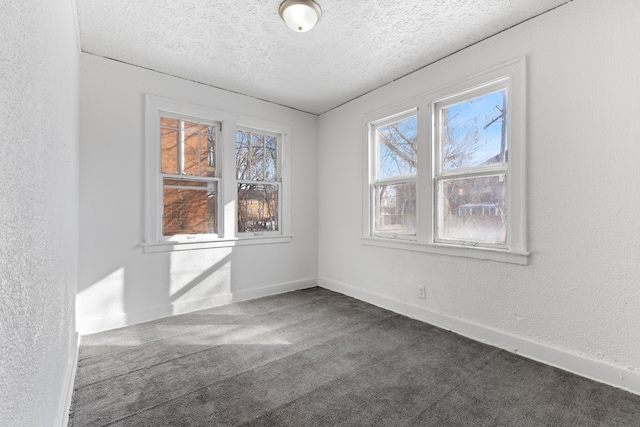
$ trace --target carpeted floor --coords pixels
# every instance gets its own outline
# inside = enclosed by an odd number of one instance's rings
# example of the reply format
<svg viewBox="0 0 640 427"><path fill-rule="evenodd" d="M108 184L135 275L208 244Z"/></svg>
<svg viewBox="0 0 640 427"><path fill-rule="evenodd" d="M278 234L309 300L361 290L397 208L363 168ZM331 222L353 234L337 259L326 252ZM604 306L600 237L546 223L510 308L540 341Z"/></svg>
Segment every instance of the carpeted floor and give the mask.
<svg viewBox="0 0 640 427"><path fill-rule="evenodd" d="M312 288L182 315L82 337L69 426L215 426L220 425L285 426L640 426L640 396L606 386L480 343L321 288Z"/></svg>

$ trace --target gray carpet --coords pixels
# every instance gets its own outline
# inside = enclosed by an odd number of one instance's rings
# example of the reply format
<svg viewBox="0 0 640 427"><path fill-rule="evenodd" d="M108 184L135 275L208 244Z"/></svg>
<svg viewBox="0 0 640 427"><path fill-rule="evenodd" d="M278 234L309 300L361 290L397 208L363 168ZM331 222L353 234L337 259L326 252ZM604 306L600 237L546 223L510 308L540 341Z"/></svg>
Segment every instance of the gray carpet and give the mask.
<svg viewBox="0 0 640 427"><path fill-rule="evenodd" d="M321 288L312 288L182 315L82 337L69 426L214 426L218 425L279 426L640 426L640 396L603 385L495 348Z"/></svg>

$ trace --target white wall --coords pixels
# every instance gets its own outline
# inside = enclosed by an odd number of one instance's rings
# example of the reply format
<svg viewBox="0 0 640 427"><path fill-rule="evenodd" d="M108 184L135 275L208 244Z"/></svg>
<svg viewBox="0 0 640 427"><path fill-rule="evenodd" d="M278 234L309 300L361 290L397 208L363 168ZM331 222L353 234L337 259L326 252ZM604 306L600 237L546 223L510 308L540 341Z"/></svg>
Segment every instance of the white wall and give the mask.
<svg viewBox="0 0 640 427"><path fill-rule="evenodd" d="M640 128L638 124L640 109L640 33L638 29L640 2L633 0L577 0L486 40L319 117L319 270L320 284L454 330L464 334L618 386L640 392L640 190ZM361 243L362 217L362 118L367 113L438 88L520 56L528 59L528 200L530 265L525 266L365 246ZM427 286L427 300L417 299L417 285Z"/></svg>
<svg viewBox="0 0 640 427"><path fill-rule="evenodd" d="M0 426L37 426L62 425L69 403L77 344L74 320L74 304L77 279L78 199L78 50L76 35L76 20L71 0L3 1L0 16L0 169L3 173L0 182Z"/></svg>
<svg viewBox="0 0 640 427"><path fill-rule="evenodd" d="M83 53L80 62L81 85L80 212L80 257L77 317L78 331L85 333L121 326L228 302L315 285L317 276L317 117L273 104ZM141 244L144 240L144 122L144 94L151 94L170 99L291 126L292 180L292 242L278 244L143 254Z"/></svg>

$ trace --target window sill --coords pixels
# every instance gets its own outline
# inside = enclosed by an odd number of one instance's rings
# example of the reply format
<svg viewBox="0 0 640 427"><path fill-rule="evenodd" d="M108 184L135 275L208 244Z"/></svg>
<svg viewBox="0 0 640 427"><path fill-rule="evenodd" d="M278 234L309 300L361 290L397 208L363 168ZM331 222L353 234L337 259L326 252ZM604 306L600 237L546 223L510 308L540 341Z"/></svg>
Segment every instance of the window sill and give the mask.
<svg viewBox="0 0 640 427"><path fill-rule="evenodd" d="M484 248L420 242L378 237L363 237L361 242L365 245L420 252L462 257L523 265L528 265L530 253L528 252L511 251L500 249Z"/></svg>
<svg viewBox="0 0 640 427"><path fill-rule="evenodd" d="M279 236L263 237L249 237L222 239L207 241L185 242L174 242L170 241L154 243L142 243L143 253L152 253L176 251L217 248L268 244L287 243L292 240L292 236Z"/></svg>

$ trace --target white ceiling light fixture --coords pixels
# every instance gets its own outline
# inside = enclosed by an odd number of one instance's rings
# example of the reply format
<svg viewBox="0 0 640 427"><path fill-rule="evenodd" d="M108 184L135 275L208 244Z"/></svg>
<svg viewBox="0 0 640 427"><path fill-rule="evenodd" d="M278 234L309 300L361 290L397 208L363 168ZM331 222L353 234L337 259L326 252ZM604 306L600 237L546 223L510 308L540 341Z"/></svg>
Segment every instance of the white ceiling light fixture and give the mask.
<svg viewBox="0 0 640 427"><path fill-rule="evenodd" d="M279 12L281 17L288 27L297 32L305 32L311 30L319 20L322 14L319 5L312 0L286 0L280 5Z"/></svg>

